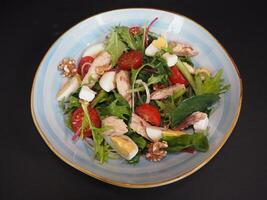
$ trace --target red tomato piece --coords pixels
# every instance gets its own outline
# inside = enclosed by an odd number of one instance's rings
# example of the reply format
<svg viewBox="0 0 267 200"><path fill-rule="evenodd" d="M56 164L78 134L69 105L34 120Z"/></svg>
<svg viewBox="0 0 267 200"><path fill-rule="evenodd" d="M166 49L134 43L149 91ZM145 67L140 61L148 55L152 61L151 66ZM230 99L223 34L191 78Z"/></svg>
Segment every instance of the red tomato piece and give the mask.
<svg viewBox="0 0 267 200"><path fill-rule="evenodd" d="M133 35L136 35L140 32L141 28L137 26L136 26L129 28L129 32Z"/></svg>
<svg viewBox="0 0 267 200"><path fill-rule="evenodd" d="M120 70L126 70L137 69L140 67L141 67L143 60L143 55L141 51L138 51L132 50L128 52L126 52L120 56L118 60L117 65Z"/></svg>
<svg viewBox="0 0 267 200"><path fill-rule="evenodd" d="M84 112L82 108L78 108L72 113L71 124L72 128L75 133L79 132L81 128L83 119L84 117ZM88 108L88 112L92 123L95 127L100 128L101 126L101 121L98 112L93 108ZM84 136L87 137L91 137L92 135L92 133L89 127L85 127L85 128L83 131Z"/></svg>
<svg viewBox="0 0 267 200"><path fill-rule="evenodd" d="M136 114L138 115L146 121L153 125L158 126L160 126L161 122L161 118L160 113L157 107L153 106L154 105L143 103L145 104L142 104L135 109Z"/></svg>
<svg viewBox="0 0 267 200"><path fill-rule="evenodd" d="M81 58L79 63L78 66L77 72L82 76L82 78L85 76L88 71L90 67L90 64L93 62L94 58L90 56L86 56Z"/></svg>
<svg viewBox="0 0 267 200"><path fill-rule="evenodd" d="M169 80L172 84L176 84L176 83L188 85L188 81L186 80L182 74L178 69L176 66L171 66L173 67L170 67L171 72L172 72L170 76L169 75Z"/></svg>

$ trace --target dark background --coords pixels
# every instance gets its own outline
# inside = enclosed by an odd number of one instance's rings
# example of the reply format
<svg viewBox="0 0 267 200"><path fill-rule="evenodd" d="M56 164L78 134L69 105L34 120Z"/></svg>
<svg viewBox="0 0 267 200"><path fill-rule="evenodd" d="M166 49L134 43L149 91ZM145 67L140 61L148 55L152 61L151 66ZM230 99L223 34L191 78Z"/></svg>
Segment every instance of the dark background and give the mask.
<svg viewBox="0 0 267 200"><path fill-rule="evenodd" d="M1 96L0 135L0 199L112 199L187 199L251 199L264 198L267 187L267 153L266 104L267 100L266 89L266 31L266 6L261 1L234 1L182 0L121 1L114 0L106 1L97 1L81 0L55 1L1 1L0 10L0 67L2 71L0 81ZM80 21L99 12L126 7L153 7L178 12L191 18L206 27L225 47L233 57L239 68L244 85L244 99L241 114L237 125L232 135L219 153L204 167L189 177L173 184L153 189L125 189L103 183L82 173L67 165L53 154L40 137L32 121L30 110L30 91L35 72L42 58L50 46L61 34Z"/></svg>

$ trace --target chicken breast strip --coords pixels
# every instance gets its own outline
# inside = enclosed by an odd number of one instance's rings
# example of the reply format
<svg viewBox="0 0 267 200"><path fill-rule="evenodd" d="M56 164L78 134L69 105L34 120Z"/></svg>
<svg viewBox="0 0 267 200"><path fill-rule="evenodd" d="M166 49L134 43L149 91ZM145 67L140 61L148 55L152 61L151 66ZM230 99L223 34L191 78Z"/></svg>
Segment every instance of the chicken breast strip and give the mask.
<svg viewBox="0 0 267 200"><path fill-rule="evenodd" d="M197 51L193 49L193 47L187 44L179 42L171 42L170 41L169 46L173 51L173 53L179 56L186 56L190 57L195 56L199 53Z"/></svg>
<svg viewBox="0 0 267 200"><path fill-rule="evenodd" d="M89 69L87 73L83 79L82 83L84 86L84 84L88 85L88 87L92 88L100 77L100 74L98 73L99 69L104 69L102 68L109 69L111 68L109 67L111 62L111 56L108 52L104 51L100 53L99 53L95 59L94 60Z"/></svg>
<svg viewBox="0 0 267 200"><path fill-rule="evenodd" d="M127 126L122 119L117 118L119 117L113 116L109 116L102 120L102 124L105 128L106 126L108 130L104 131L103 134L103 135L108 136L119 136L124 134L128 132Z"/></svg>
<svg viewBox="0 0 267 200"><path fill-rule="evenodd" d="M131 107L131 93L129 93L130 88L131 90L130 79L130 75L128 71L121 70L116 74L116 78L115 78L117 89L119 93L129 104Z"/></svg>
<svg viewBox="0 0 267 200"><path fill-rule="evenodd" d="M148 136L146 132L146 127L148 127L152 126L140 117L134 113L132 113L131 123L130 124L130 128L137 133L142 136L149 140L151 140Z"/></svg>
<svg viewBox="0 0 267 200"><path fill-rule="evenodd" d="M172 95L173 95L174 92L183 88L185 88L184 84L178 84L178 83L174 85L166 88L161 89L154 91L151 95L151 99L153 100L157 100L164 99Z"/></svg>

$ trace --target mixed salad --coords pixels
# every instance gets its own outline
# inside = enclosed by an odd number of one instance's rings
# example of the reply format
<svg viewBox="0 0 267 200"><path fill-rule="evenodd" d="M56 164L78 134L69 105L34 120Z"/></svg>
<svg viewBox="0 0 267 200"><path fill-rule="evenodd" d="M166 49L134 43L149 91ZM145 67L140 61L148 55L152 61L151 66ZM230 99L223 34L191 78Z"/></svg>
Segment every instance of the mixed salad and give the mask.
<svg viewBox="0 0 267 200"><path fill-rule="evenodd" d="M231 85L225 85L222 76L222 70L213 73L207 68L195 66L191 58L199 54L191 45L176 41L167 41L166 37L150 31L151 26L156 22L157 18L145 27L135 27L119 26L113 27L103 43L95 44L84 50L78 62L74 59L64 58L60 63L58 67L67 79L57 94L57 99L63 111L66 126L73 131L72 141L81 139L93 150L95 158L102 164L110 159L124 158L129 164L138 163L141 155L151 161L160 161L170 153L185 152L192 153L196 151L205 152L210 148L207 137L209 126L209 116L214 106L220 99L220 95L228 90Z"/></svg>

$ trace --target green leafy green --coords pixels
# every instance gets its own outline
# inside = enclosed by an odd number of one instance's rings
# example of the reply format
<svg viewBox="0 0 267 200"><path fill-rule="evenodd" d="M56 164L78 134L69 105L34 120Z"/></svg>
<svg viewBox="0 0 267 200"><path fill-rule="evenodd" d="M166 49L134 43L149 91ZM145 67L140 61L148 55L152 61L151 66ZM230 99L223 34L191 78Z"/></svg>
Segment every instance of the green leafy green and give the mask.
<svg viewBox="0 0 267 200"><path fill-rule="evenodd" d="M82 106L82 108L84 112L84 116L85 116L82 124L82 128L87 126L88 124L90 128L91 129L94 142L94 154L96 159L102 164L108 160L109 149L109 145L106 144L104 139L102 133L107 130L106 127L101 128L97 128L93 125L89 116L88 110L87 108L88 104L87 103L83 103Z"/></svg>
<svg viewBox="0 0 267 200"><path fill-rule="evenodd" d="M164 136L162 140L167 142L168 144L168 146L167 151L172 152L179 152L189 147L191 147L198 151L202 152L206 152L209 148L208 140L206 136L202 133L194 133L196 134L188 135L190 134L186 134L179 136Z"/></svg>
<svg viewBox="0 0 267 200"><path fill-rule="evenodd" d="M149 86L154 84L164 82L165 84L165 80L167 75L157 75L153 76L155 75L150 76L147 72L146 74L151 77L148 78L147 85ZM136 92L139 91L144 91L145 89L142 85L141 87L136 88L132 91ZM141 79L144 81L142 78Z"/></svg>
<svg viewBox="0 0 267 200"><path fill-rule="evenodd" d="M214 94L204 94L206 95L194 96L185 100L179 104L179 106L174 109L170 112L171 122L171 127L173 128L178 124L182 122L185 118L194 112L198 111L202 111L202 112L206 110L214 104L219 100L219 96Z"/></svg>
<svg viewBox="0 0 267 200"><path fill-rule="evenodd" d="M75 110L77 108L81 106L79 100L80 99L73 95L72 96L71 95L67 101L63 100L60 102L59 103L60 107L64 114L68 114Z"/></svg>
<svg viewBox="0 0 267 200"><path fill-rule="evenodd" d="M126 45L122 42L119 36L118 31L115 30L117 29L113 29L110 34L108 40L106 42L105 47L107 51L111 54L112 66L115 66L119 57L121 56L126 49Z"/></svg>
<svg viewBox="0 0 267 200"><path fill-rule="evenodd" d="M161 74L156 76L152 75L148 80L148 84L147 82L148 86L158 83L159 83L166 79L167 74L166 76L166 74Z"/></svg>
<svg viewBox="0 0 267 200"><path fill-rule="evenodd" d="M128 164L137 164L139 162L141 154L139 151L132 159L127 161Z"/></svg>
<svg viewBox="0 0 267 200"><path fill-rule="evenodd" d="M163 119L163 124L167 125L168 126L169 126L171 119L170 113L176 108L176 106L173 100L174 99L170 97L165 100L159 101L161 100L156 100L154 101L159 108L161 116L162 121Z"/></svg>
<svg viewBox="0 0 267 200"><path fill-rule="evenodd" d="M221 78L222 74L222 69L218 71L217 72L214 77L206 77L206 78L203 82L201 79L199 75L197 75L195 76L196 90L195 89L196 95L209 94L218 94L218 95L225 92L229 90L230 86L231 85L224 85L224 80Z"/></svg>
<svg viewBox="0 0 267 200"><path fill-rule="evenodd" d="M173 52L172 48L168 47L166 47L162 48L163 51L168 53L173 54Z"/></svg>
<svg viewBox="0 0 267 200"><path fill-rule="evenodd" d="M71 130L72 130L71 121L72 113L70 112L67 114L66 115L64 119L64 123L68 129L69 128Z"/></svg>
<svg viewBox="0 0 267 200"><path fill-rule="evenodd" d="M126 116L130 116L130 111L129 106L123 105L119 105L119 100L118 99L114 100L106 109L108 110L110 116L116 116L123 119L127 119Z"/></svg>
<svg viewBox="0 0 267 200"><path fill-rule="evenodd" d="M137 50L141 50L143 53L145 49L144 43L145 45L144 33L144 29L142 29L144 28L140 29L140 32L134 36L136 47Z"/></svg>
<svg viewBox="0 0 267 200"><path fill-rule="evenodd" d="M130 108L128 102L119 94L115 92L114 91L115 100L112 101L109 105L105 106L101 106L97 107L97 109L102 117L109 116L116 116L119 118L127 120L129 117L131 113L130 112Z"/></svg>
<svg viewBox="0 0 267 200"><path fill-rule="evenodd" d="M109 95L108 94L108 93L103 90L100 90L100 91L92 102L91 105L91 107L95 107L98 103L101 103L107 100Z"/></svg>
<svg viewBox="0 0 267 200"><path fill-rule="evenodd" d="M130 131L126 134L126 135L132 139L134 143L138 146L139 150L139 151L132 159L127 161L129 165L130 164L134 164L138 163L140 159L141 153L146 147L148 143L148 141L141 136L134 132Z"/></svg>
<svg viewBox="0 0 267 200"><path fill-rule="evenodd" d="M130 49L137 50L137 46L136 42L134 38L130 32L129 33L129 28L125 26L118 26L116 27L115 28L115 29L118 33L122 41L125 42Z"/></svg>
<svg viewBox="0 0 267 200"><path fill-rule="evenodd" d="M126 135L130 137L136 144L139 148L140 150L144 150L147 145L147 141L141 136L133 132L128 132Z"/></svg>

